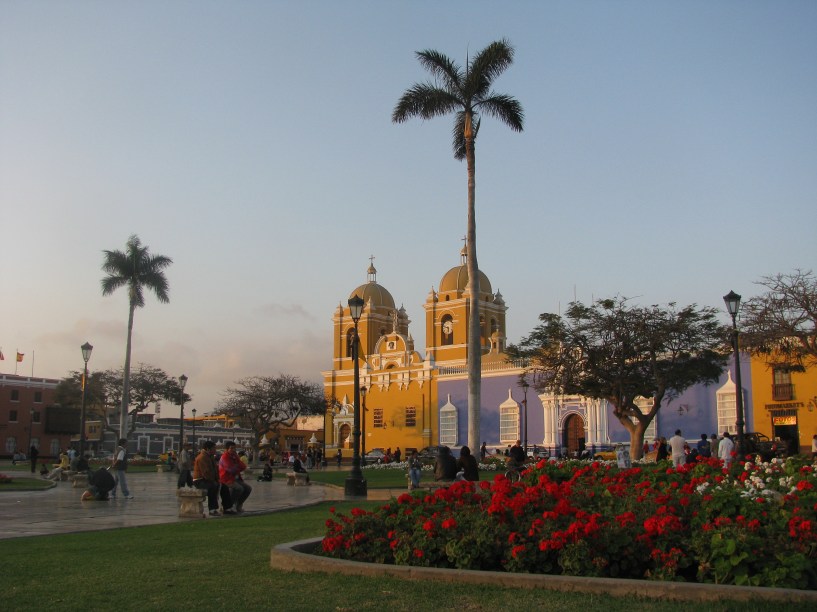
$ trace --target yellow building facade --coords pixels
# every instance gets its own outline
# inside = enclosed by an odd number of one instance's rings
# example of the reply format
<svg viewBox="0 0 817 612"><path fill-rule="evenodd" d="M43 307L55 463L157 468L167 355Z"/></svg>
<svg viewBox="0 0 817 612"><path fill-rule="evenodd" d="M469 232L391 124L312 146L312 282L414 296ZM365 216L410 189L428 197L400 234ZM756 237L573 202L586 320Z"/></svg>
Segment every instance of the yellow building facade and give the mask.
<svg viewBox="0 0 817 612"><path fill-rule="evenodd" d="M768 358L753 356L751 360L752 414L752 426L755 431L765 434L771 439L779 438L789 443L789 452L811 453L812 437L817 433L817 367L797 368L784 362L770 363Z"/></svg>
<svg viewBox="0 0 817 612"><path fill-rule="evenodd" d="M372 262L367 271L367 280L348 295L363 298L364 307L358 326L359 340L359 372L361 392L361 453L377 448L408 451L438 444L439 401L436 384L442 369L459 369L466 366L470 290L464 249L460 254L460 263L443 274L437 290L432 287L423 305L426 346L423 354L416 350L408 315L402 306L398 308L391 293L377 282L377 272ZM326 415L327 437L327 455L331 458L339 447L345 457L351 456L354 412L354 377L352 347L355 331L348 304L341 302L333 313L333 346L332 369L322 372L325 392L330 407ZM505 305L499 293L494 294L487 276L480 271L480 318L482 351L487 361L504 359L499 353L505 349Z"/></svg>

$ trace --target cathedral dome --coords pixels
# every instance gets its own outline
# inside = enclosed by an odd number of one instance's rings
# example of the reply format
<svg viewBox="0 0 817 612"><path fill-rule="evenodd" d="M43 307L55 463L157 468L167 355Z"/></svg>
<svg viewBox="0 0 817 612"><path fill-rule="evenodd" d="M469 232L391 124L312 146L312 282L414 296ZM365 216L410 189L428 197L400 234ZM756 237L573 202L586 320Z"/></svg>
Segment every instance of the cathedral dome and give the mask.
<svg viewBox="0 0 817 612"><path fill-rule="evenodd" d="M383 307L391 309L395 309L395 303L393 298L389 291L376 282L376 270L371 263L367 271L368 282L357 287L349 296L349 298L356 296L362 298L364 302L364 306L369 304L370 299L373 307Z"/></svg>
<svg viewBox="0 0 817 612"><path fill-rule="evenodd" d="M461 252L461 265L452 268L444 274L440 282L439 289L439 293L452 292L459 293L463 292L468 284L469 279L467 267L465 260L466 256L466 251L464 247ZM492 294L492 289L491 284L487 276L479 269L480 281L480 294Z"/></svg>
<svg viewBox="0 0 817 612"><path fill-rule="evenodd" d="M356 295L360 297L364 300L364 304L368 305L370 299L374 307L385 307L395 309L395 303L393 298L389 291L374 281L358 286L349 296L350 298Z"/></svg>

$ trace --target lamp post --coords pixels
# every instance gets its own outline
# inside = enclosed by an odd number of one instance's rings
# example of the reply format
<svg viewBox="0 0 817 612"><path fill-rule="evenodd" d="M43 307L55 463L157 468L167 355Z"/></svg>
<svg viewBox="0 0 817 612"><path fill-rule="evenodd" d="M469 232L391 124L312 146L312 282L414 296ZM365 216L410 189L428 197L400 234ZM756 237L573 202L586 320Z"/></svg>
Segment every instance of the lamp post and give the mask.
<svg viewBox="0 0 817 612"><path fill-rule="evenodd" d="M183 446L184 424L184 391L188 378L186 375L183 374L178 378L180 390L180 422L179 445L178 449L180 454Z"/></svg>
<svg viewBox="0 0 817 612"><path fill-rule="evenodd" d="M196 410L194 407L192 410L193 421L192 424L192 438L193 450L195 454L196 446L196 436L195 432L196 422Z"/></svg>
<svg viewBox="0 0 817 612"><path fill-rule="evenodd" d="M525 454L527 457L528 447L528 414L527 393L529 386L529 384L523 374L523 376L520 384L523 390L524 420L524 448Z"/></svg>
<svg viewBox="0 0 817 612"><path fill-rule="evenodd" d="M84 363L84 370L82 382L81 417L79 447L79 457L84 458L85 449L86 427L86 391L88 372L88 363L94 346L87 342L81 346L81 352Z"/></svg>
<svg viewBox="0 0 817 612"><path fill-rule="evenodd" d="M353 465L351 473L345 482L345 494L352 496L367 496L367 483L363 476L361 469L360 444L360 376L358 359L359 347L358 324L364 305L364 300L356 295L348 300L350 315L354 323L354 335L352 346L354 397L353 444Z"/></svg>
<svg viewBox="0 0 817 612"><path fill-rule="evenodd" d="M362 400L361 425L361 460L363 465L365 465L366 459L366 410L367 412L366 405L367 388L365 385L360 387L360 392Z"/></svg>
<svg viewBox="0 0 817 612"><path fill-rule="evenodd" d="M731 290L728 294L723 297L727 309L732 319L732 326L733 328L732 339L735 367L736 401L737 420L736 418L737 440L737 453L738 457L742 457L745 449L744 442L744 416L743 393L741 378L740 357L739 353L738 334L736 319L740 304L741 296Z"/></svg>

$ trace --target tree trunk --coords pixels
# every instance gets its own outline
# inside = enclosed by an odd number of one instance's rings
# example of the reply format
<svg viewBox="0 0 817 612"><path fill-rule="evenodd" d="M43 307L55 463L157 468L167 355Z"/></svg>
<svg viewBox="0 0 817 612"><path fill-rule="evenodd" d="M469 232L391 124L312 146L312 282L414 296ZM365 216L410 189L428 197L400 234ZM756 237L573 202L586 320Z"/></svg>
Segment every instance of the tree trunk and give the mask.
<svg viewBox="0 0 817 612"><path fill-rule="evenodd" d="M135 305L131 302L129 312L125 362L123 376L122 401L120 411L120 421L119 434L120 438L127 438L128 432L128 422L129 392L129 386L132 340L132 332L134 317Z"/></svg>
<svg viewBox="0 0 817 612"><path fill-rule="evenodd" d="M635 423L626 415L617 414L614 410L614 414L621 424L630 433L630 453L631 459L635 460L643 458L643 452L644 434L652 419L651 417L646 423L638 419Z"/></svg>
<svg viewBox="0 0 817 612"><path fill-rule="evenodd" d="M467 245L466 261L470 288L467 348L468 390L468 445L474 451L480 447L481 377L481 335L479 311L479 302L480 282L476 250L475 191L475 160L474 141L471 122L471 115L467 112L465 129L468 182Z"/></svg>

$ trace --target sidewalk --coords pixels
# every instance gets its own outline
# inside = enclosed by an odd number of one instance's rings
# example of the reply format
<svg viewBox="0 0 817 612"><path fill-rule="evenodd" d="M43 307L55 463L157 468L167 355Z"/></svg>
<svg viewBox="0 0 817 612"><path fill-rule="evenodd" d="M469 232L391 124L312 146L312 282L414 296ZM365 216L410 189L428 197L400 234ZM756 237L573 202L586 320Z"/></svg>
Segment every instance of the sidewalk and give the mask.
<svg viewBox="0 0 817 612"><path fill-rule="evenodd" d="M176 491L177 473L129 473L127 477L133 500L118 499L105 502L92 501L80 502L83 489L73 488L70 482L58 482L55 487L43 491L5 492L0 495L0 539L39 535L47 535L199 520L179 518ZM333 499L343 499L343 491L318 485L293 487L286 485L286 480L281 478L268 482L257 482L253 474L246 479L254 490L245 505L245 515L255 515L302 506ZM206 520L241 520L240 516L225 516Z"/></svg>

